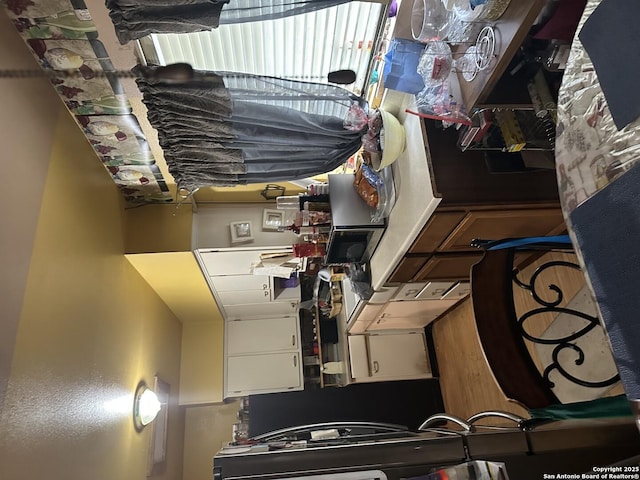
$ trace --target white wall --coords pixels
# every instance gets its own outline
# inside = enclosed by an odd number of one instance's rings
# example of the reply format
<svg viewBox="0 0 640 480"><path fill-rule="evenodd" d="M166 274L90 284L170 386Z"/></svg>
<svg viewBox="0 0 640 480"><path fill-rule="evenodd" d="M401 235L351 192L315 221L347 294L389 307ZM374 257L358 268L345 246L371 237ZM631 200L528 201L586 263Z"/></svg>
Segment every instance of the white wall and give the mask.
<svg viewBox="0 0 640 480"><path fill-rule="evenodd" d="M192 233L192 249L207 248L240 247L245 246L283 246L297 243L297 236L291 232L262 231L263 209L275 209L275 204L264 204L198 204L197 213L193 214ZM249 220L252 224L254 241L243 243L231 243L230 224L232 222Z"/></svg>

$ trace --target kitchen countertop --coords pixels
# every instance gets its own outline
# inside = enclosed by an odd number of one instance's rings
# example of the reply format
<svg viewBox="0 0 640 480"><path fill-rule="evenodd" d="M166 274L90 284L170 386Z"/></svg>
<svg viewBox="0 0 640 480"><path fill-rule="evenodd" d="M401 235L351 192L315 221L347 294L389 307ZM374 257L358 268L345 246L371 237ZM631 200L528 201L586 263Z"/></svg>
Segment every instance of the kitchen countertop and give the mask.
<svg viewBox="0 0 640 480"><path fill-rule="evenodd" d="M406 144L405 151L392 165L396 190L396 203L387 220L387 228L370 261L372 280L372 286L375 291L380 290L435 210L442 199L435 196L429 164L428 151L424 134L424 126L421 118L415 115L405 113L405 109L413 100L412 96L398 92L387 90L380 108L394 114L405 127L406 135Z"/></svg>

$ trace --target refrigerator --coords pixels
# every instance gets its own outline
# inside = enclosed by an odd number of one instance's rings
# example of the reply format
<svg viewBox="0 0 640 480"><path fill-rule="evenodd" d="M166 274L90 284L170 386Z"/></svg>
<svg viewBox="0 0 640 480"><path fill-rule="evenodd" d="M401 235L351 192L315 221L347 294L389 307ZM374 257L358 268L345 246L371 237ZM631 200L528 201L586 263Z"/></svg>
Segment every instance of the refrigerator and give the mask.
<svg viewBox="0 0 640 480"><path fill-rule="evenodd" d="M633 418L619 418L533 422L502 412L484 412L466 421L443 414L430 417L415 431L396 425L361 422L320 424L289 428L255 437L247 444L226 446L216 454L213 461L213 480L270 479L333 480L396 480L427 475L434 470L476 460L504 463L510 480L552 478L544 475L573 474L594 473L594 468L615 465L638 465L640 452L640 434ZM492 417L512 423L506 425L490 420L490 424L479 425ZM450 428L439 427L447 421Z"/></svg>

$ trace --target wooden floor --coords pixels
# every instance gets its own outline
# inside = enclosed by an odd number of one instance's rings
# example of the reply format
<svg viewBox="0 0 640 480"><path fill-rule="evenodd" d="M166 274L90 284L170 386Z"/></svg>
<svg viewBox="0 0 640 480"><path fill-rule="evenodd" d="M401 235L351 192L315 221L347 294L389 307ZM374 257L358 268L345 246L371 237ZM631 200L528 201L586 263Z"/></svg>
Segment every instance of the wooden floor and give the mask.
<svg viewBox="0 0 640 480"><path fill-rule="evenodd" d="M507 400L498 387L486 362L478 340L470 298L466 299L453 310L436 322L433 327L433 339L437 358L440 377L440 384L446 412L464 419L480 411L493 410L504 410L528 417L526 409ZM562 272L540 277L543 284L556 283L561 287L569 301L584 284L584 279L581 272L562 268ZM526 291L519 289L513 289L517 312L525 312L537 304ZM572 254L548 253L523 271L523 278L541 264L549 260L576 260ZM553 319L548 316L543 318L536 318L526 329L534 335L538 335L544 331ZM622 389L619 385L610 391L610 395L622 393ZM535 352L531 347L530 352L540 368ZM554 299L553 292L549 291L546 300Z"/></svg>

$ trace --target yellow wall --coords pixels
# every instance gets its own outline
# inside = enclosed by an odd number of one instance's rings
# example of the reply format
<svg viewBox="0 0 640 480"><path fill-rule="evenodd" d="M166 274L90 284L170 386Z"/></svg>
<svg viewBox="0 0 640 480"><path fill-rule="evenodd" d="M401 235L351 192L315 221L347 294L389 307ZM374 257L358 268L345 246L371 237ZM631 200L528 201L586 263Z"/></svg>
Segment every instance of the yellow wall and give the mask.
<svg viewBox="0 0 640 480"><path fill-rule="evenodd" d="M125 252L130 253L165 252L191 251L191 245L192 205L188 202L179 206L175 204L154 204L127 208L125 212Z"/></svg>
<svg viewBox="0 0 640 480"><path fill-rule="evenodd" d="M208 404L223 401L223 362L224 326L223 322L211 322L187 323L183 324L181 371L180 384L180 403L185 405L190 404Z"/></svg>
<svg viewBox="0 0 640 480"><path fill-rule="evenodd" d="M171 385L167 463L165 473L155 478L181 479L184 427L184 412L177 407L181 338L181 325L172 313L124 257L122 197L69 114L63 111L52 125L55 134L48 175L46 179L4 408L0 417L0 478L6 480L39 478L92 479L142 479L146 477L149 429L137 434L132 423L133 392L140 379L152 383L154 374L158 374ZM19 202L14 204L15 214L20 212Z"/></svg>
<svg viewBox="0 0 640 480"><path fill-rule="evenodd" d="M184 452L184 467L183 478L191 480L211 480L213 456L224 444L232 440L232 426L237 421L238 401L224 405L215 405L203 407L195 407L187 409L186 418Z"/></svg>
<svg viewBox="0 0 640 480"><path fill-rule="evenodd" d="M2 308L2 319L0 323L0 411L9 374L15 338L20 317L45 181L48 172L51 147L54 133L51 127L64 107L51 87L45 79L17 80L2 79L0 83L0 130L2 134L1 160L3 177L3 200L0 204L0 264L3 272L0 276L0 304ZM18 36L12 24L4 14L0 14L0 69L16 68L29 69L38 68L22 39Z"/></svg>

